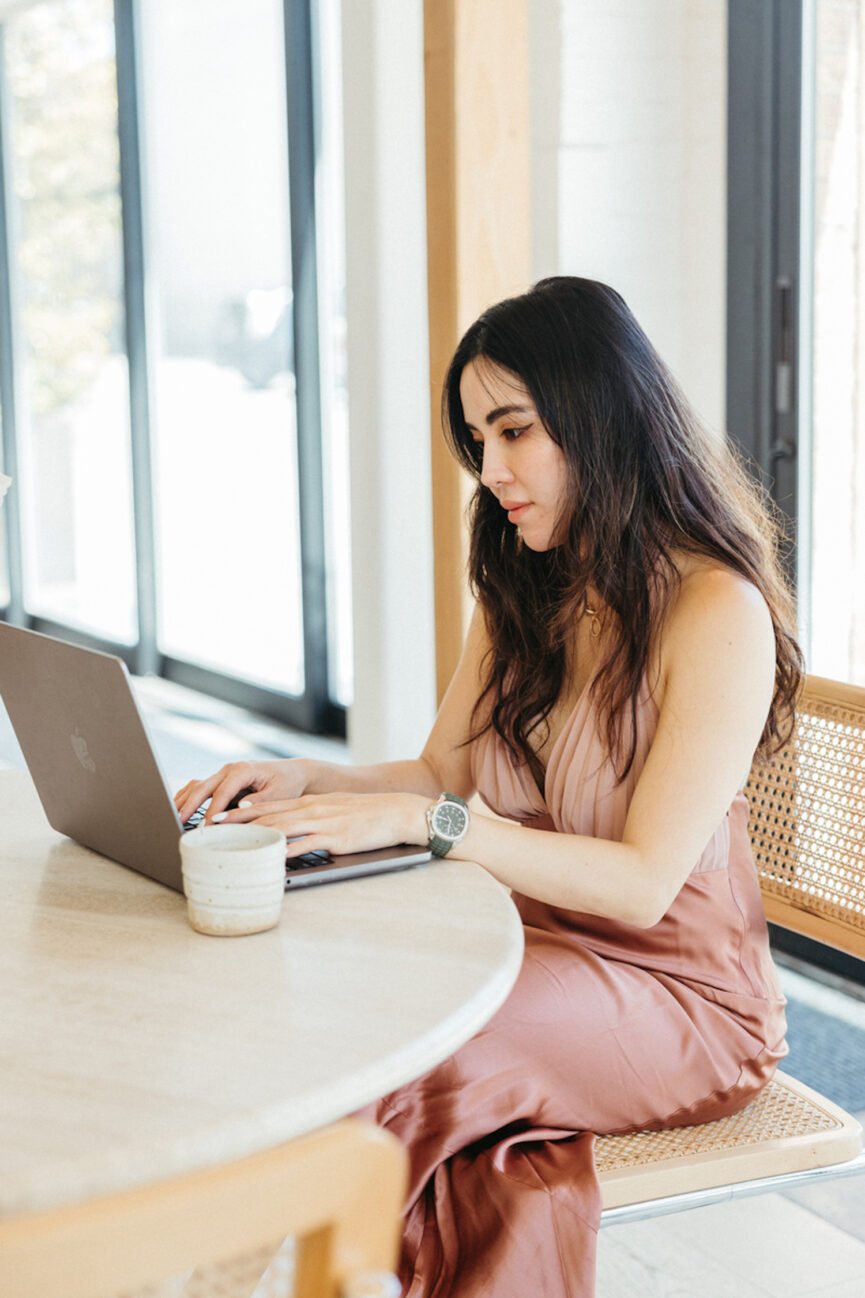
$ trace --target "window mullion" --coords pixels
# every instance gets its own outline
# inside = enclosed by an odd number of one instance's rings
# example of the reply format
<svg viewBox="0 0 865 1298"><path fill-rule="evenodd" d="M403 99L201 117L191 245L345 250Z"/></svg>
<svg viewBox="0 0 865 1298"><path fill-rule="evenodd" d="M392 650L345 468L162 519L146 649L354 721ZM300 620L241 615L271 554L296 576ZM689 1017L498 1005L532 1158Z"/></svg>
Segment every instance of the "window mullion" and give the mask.
<svg viewBox="0 0 865 1298"><path fill-rule="evenodd" d="M285 0L285 39L294 335L302 588L305 697L308 706L310 729L320 730L327 727L328 699L328 659L324 509L319 363L315 189L315 145L313 99L311 18L309 0Z"/></svg>
<svg viewBox="0 0 865 1298"><path fill-rule="evenodd" d="M140 674L157 673L160 658L157 640L157 612L153 490L147 350L140 118L139 112L135 0L114 0L118 97L118 118L124 264L125 328L129 373L130 417L139 638L134 669Z"/></svg>
<svg viewBox="0 0 865 1298"><path fill-rule="evenodd" d="M773 5L744 0L729 0L728 178L727 214L728 238L727 281L727 366L726 421L728 431L747 457L765 473L769 470L771 384L770 328L772 295L772 199L773 109L772 77L766 71L772 67Z"/></svg>
<svg viewBox="0 0 865 1298"><path fill-rule="evenodd" d="M772 358L772 431L769 468L773 481L773 497L789 521L791 538L797 537L799 501L798 481L799 431L798 373L799 369L799 321L801 296L800 249L800 204L802 16L799 2L777 5L775 53L775 119L773 171L774 176Z"/></svg>

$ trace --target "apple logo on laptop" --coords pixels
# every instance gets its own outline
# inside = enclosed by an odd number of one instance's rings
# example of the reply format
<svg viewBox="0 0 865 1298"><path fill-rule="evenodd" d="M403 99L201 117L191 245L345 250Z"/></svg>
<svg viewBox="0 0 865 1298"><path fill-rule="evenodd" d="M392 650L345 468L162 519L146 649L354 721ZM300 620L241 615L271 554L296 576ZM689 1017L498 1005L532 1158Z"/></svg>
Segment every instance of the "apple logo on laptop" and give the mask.
<svg viewBox="0 0 865 1298"><path fill-rule="evenodd" d="M80 735L76 726L75 733L70 736L72 747L82 767L92 773L96 771L96 763L89 753L86 739Z"/></svg>

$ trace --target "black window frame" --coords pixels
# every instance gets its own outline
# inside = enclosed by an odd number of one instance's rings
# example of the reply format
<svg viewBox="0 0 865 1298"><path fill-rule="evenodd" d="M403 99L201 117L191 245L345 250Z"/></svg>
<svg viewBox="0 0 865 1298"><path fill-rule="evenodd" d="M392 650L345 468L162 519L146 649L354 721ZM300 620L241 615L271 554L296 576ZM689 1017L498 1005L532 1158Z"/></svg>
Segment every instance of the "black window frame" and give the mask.
<svg viewBox="0 0 865 1298"><path fill-rule="evenodd" d="M800 456L799 323L803 294L800 266L801 133L803 6L800 0L728 0L728 53L726 423L729 434L754 467L788 522L791 545L787 565L795 581L794 551L800 530L799 460Z"/></svg>
<svg viewBox="0 0 865 1298"><path fill-rule="evenodd" d="M314 34L312 27L312 0L283 0L286 129L288 146L301 570L305 689L298 697L164 653L158 645L157 604L148 358L148 321L144 285L146 245L142 167L138 19L139 0L114 0L126 341L129 368L130 422L139 639L132 647L28 611L24 597L20 507L16 492L9 493L4 510L11 597L0 619L121 657L134 674L155 675L270 717L301 731L345 737L346 709L329 696L328 636L317 281L317 239L315 172L320 137L315 116ZM16 361L18 354L15 270L11 252L15 245L7 159L9 113L3 53L4 25L0 20L0 404L5 471L17 478Z"/></svg>
<svg viewBox="0 0 865 1298"><path fill-rule="evenodd" d="M807 55L813 50L815 13L813 0L728 0L727 376L726 381L726 421L728 432L776 503L789 528L790 546L786 556L789 578L799 590L803 624L807 626L808 560L811 533L809 456L810 380L808 366L798 363L810 353L811 281L811 201L803 154L802 125L813 110L813 87L806 80ZM770 923L772 947L865 986L865 961Z"/></svg>

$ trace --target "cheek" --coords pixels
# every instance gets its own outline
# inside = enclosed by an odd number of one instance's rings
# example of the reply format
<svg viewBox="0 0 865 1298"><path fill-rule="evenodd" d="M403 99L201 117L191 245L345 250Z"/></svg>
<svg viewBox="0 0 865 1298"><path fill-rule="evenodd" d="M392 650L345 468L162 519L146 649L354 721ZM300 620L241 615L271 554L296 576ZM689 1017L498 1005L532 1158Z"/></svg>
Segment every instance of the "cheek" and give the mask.
<svg viewBox="0 0 865 1298"><path fill-rule="evenodd" d="M570 493L570 485L566 459L561 450L553 443L547 468L547 474L551 489L549 494L559 501L564 501Z"/></svg>

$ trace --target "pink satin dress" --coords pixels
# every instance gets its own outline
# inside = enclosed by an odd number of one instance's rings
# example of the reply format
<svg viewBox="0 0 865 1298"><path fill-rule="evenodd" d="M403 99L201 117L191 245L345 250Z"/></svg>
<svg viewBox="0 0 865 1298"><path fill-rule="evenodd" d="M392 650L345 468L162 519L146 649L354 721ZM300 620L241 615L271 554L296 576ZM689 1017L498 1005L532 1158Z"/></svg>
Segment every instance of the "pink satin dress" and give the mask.
<svg viewBox="0 0 865 1298"><path fill-rule="evenodd" d="M440 1066L363 1111L401 1138L410 1153L410 1188L405 1213L401 1274L406 1298L589 1298L594 1294L596 1236L602 1207L593 1161L593 1134L700 1122L738 1111L763 1087L786 1052L784 1004L773 965L747 831L747 803L740 791L665 917L649 931L514 895L526 932L522 971L509 998L485 1028ZM658 709L645 688L638 703L636 760L625 782L618 784L595 724L595 707L585 690L549 756L543 798L526 768L515 768L498 738L490 731L473 745L472 764L476 786L490 809L534 828L621 840L629 803L657 728Z"/></svg>

